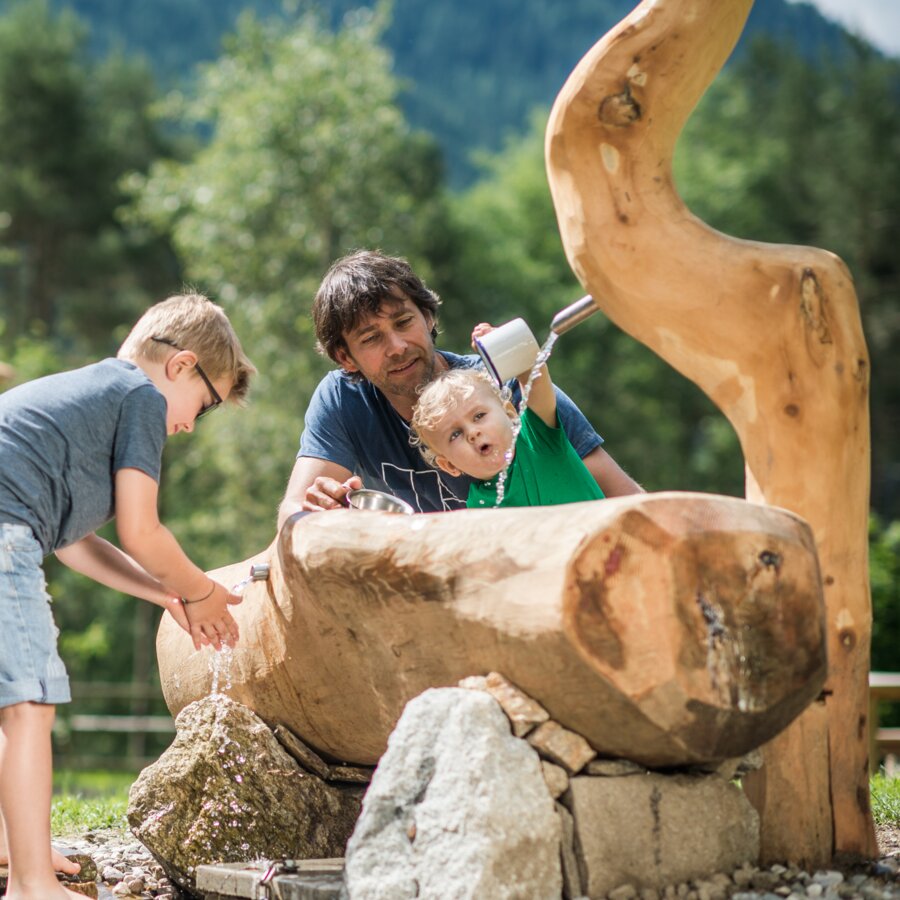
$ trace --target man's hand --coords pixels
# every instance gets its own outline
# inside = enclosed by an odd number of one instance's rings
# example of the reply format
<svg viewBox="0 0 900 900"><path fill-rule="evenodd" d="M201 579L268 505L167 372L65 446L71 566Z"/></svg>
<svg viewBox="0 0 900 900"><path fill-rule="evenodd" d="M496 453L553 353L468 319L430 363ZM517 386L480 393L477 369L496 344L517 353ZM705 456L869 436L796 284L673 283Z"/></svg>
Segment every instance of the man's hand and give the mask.
<svg viewBox="0 0 900 900"><path fill-rule="evenodd" d="M348 492L362 487L362 479L358 476L352 476L342 482L327 476L320 476L315 478L312 484L307 488L302 507L303 511L323 511L347 507L346 496Z"/></svg>
<svg viewBox="0 0 900 900"><path fill-rule="evenodd" d="M223 642L233 648L239 639L239 627L226 607L242 602L242 596L229 592L223 585L213 581L213 590L209 597L192 602L183 601L183 607L189 625L189 629L196 651L205 643L211 643L216 650L220 650Z"/></svg>

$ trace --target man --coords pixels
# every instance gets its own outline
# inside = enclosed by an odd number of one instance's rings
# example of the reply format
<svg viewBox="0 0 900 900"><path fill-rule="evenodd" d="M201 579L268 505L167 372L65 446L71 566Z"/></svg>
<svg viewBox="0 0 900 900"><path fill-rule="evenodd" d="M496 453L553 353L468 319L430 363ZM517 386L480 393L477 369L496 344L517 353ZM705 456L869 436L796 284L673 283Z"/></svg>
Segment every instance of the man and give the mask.
<svg viewBox="0 0 900 900"><path fill-rule="evenodd" d="M445 369L479 365L478 358L435 350L438 297L414 274L406 261L371 251L358 251L335 262L322 282L312 307L318 350L340 365L319 383L308 408L298 456L279 513L278 528L297 511L327 510L344 506L347 491L363 486L385 491L408 501L416 511L427 512L465 508L470 478L455 477L426 465L416 448L409 445L409 424L420 388ZM642 491L601 447L602 441L571 400L556 388L559 418L572 444L608 498Z"/></svg>

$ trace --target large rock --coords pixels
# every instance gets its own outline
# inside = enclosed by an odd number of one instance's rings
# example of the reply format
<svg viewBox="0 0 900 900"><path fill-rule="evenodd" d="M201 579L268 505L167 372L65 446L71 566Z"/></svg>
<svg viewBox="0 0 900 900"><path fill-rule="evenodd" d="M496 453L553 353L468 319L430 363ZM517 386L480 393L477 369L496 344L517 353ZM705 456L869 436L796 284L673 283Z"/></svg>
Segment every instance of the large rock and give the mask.
<svg viewBox="0 0 900 900"><path fill-rule="evenodd" d="M188 705L176 718L177 736L158 761L142 772L130 791L127 817L132 830L181 888L193 890L195 868L199 864L285 857L303 859L341 856L358 814L363 791L362 787L329 784L304 770L286 753L270 730L253 712L219 693Z"/></svg>
<svg viewBox="0 0 900 900"><path fill-rule="evenodd" d="M392 735L364 800L362 813L346 850L346 891L350 900L405 900L454 900L458 898L520 898L558 900L562 889L560 862L560 822L542 776L539 758L526 742L511 736L509 723L495 700L481 691L447 688L429 690L408 703Z"/></svg>
<svg viewBox="0 0 900 900"><path fill-rule="evenodd" d="M757 814L740 789L717 775L693 776L649 773L624 777L600 777L580 776L570 779L570 793L566 796L575 818L576 845L590 898L599 898L625 883L638 888L660 888L717 872L730 872L746 861L755 861L759 853L759 822Z"/></svg>

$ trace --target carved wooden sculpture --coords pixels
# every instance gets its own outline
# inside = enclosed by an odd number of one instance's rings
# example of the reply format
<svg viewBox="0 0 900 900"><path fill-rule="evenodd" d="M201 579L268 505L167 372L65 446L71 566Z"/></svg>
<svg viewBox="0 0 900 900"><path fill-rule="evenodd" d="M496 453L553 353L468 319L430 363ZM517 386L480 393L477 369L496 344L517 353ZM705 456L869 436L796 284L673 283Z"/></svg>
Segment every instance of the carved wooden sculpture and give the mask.
<svg viewBox="0 0 900 900"><path fill-rule="evenodd" d="M746 783L763 817L763 859L823 864L836 852L872 857L877 851L868 802L866 694L871 622L866 543L869 492L868 363L852 278L840 259L822 250L737 240L714 231L691 214L677 194L670 171L674 146L686 119L736 43L753 0L646 0L594 46L573 72L556 100L547 129L546 152L549 179L566 254L577 276L609 318L701 387L726 415L738 434L746 462L748 499L794 510L812 524L824 577L828 627L829 676L824 697L766 749L764 770Z"/></svg>
<svg viewBox="0 0 900 900"><path fill-rule="evenodd" d="M429 687L453 685L466 676L498 670L542 704L558 722L584 735L598 751L660 767L732 757L753 749L785 727L820 691L825 676L824 611L817 558L808 525L792 514L731 498L674 492L547 508L467 511L409 517L339 510L292 519L281 533L268 584L251 584L241 605L232 608L243 632L228 677L230 695L272 724L281 723L319 751L349 763L376 763L406 702ZM210 651L191 653L190 640L167 617L159 633L158 652L164 694L173 713L211 690ZM247 573L247 563L213 574L225 583L235 583Z"/></svg>

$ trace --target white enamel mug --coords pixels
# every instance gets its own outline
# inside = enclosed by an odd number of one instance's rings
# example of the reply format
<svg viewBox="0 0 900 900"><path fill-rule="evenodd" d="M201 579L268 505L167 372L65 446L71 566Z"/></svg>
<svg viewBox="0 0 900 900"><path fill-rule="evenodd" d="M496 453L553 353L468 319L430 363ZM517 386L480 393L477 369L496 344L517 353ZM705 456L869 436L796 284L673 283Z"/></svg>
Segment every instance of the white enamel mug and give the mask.
<svg viewBox="0 0 900 900"><path fill-rule="evenodd" d="M487 334L475 340L475 345L488 371L501 386L508 380L531 370L540 350L538 343L526 322L521 318L516 318L496 328Z"/></svg>

